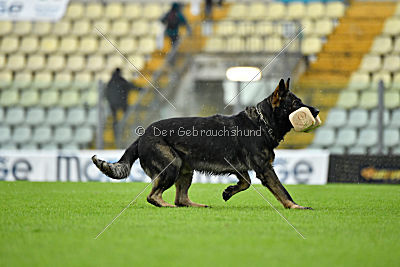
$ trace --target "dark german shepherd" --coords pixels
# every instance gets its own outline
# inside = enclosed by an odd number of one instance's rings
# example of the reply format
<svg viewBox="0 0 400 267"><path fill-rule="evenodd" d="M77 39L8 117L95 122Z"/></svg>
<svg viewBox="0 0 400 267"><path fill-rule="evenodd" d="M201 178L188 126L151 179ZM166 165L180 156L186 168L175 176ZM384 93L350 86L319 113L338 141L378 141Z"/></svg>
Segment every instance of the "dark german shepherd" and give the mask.
<svg viewBox="0 0 400 267"><path fill-rule="evenodd" d="M92 159L95 165L105 174L114 179L123 179L129 175L131 167L135 160L139 158L141 166L145 172L153 181L153 187L147 198L148 203L161 207L176 207L162 200L162 193L175 183L176 189L175 206L186 206L207 207L206 205L194 203L188 198L188 190L191 184L194 170L211 174L235 174L239 181L236 185L227 187L222 195L225 202L235 194L248 188L250 184L249 170L254 170L261 181L286 208L299 209L311 209L296 204L280 182L272 166L275 155L273 149L277 147L287 132L291 130L292 126L289 120L289 114L301 107L308 107L315 118L320 110L306 105L289 90L289 78L285 84L283 78L273 93L254 107L248 107L237 115L230 116L216 115L209 117L194 117L174 118L158 121L150 125L146 130L125 152L119 161L115 163L108 163L93 156Z"/></svg>

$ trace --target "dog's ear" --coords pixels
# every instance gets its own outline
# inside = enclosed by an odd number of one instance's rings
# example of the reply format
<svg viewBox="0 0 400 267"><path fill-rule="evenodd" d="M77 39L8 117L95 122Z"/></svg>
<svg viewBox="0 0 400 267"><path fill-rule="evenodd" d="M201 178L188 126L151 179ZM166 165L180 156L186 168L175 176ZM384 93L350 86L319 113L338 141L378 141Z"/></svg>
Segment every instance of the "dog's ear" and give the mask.
<svg viewBox="0 0 400 267"><path fill-rule="evenodd" d="M290 89L289 88L290 81L290 78L288 78L286 82L286 88L289 92Z"/></svg>
<svg viewBox="0 0 400 267"><path fill-rule="evenodd" d="M288 88L287 88L283 79L281 79L278 86L276 88L272 96L272 102L271 100L272 106L273 108L278 107L279 107L280 101L283 96L288 92Z"/></svg>

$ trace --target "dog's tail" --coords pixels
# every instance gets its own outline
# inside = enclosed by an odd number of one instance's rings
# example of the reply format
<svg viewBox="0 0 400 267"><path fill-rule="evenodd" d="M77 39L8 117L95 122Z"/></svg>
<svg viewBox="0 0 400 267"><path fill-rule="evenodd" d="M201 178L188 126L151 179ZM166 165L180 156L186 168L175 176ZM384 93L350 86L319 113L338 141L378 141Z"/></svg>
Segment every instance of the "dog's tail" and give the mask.
<svg viewBox="0 0 400 267"><path fill-rule="evenodd" d="M131 168L134 162L138 157L138 140L136 140L129 148L125 150L125 152L119 161L115 163L109 163L103 160L97 158L96 154L92 158L93 163L97 166L99 170L109 177L115 179L123 179L129 176Z"/></svg>

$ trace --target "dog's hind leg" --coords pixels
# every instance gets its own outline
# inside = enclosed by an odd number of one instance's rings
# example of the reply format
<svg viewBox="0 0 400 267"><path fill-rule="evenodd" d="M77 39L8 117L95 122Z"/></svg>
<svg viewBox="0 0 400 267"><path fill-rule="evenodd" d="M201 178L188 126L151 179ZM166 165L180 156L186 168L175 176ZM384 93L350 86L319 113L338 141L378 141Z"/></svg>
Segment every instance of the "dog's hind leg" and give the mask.
<svg viewBox="0 0 400 267"><path fill-rule="evenodd" d="M195 203L190 200L188 196L188 190L191 185L193 176L193 170L186 168L182 168L178 177L178 178L175 183L176 189L175 205L181 207L209 207L209 206L202 204Z"/></svg>
<svg viewBox="0 0 400 267"><path fill-rule="evenodd" d="M228 186L223 192L222 196L225 201L229 200L232 196L239 192L243 191L249 188L250 186L251 181L249 176L247 172L242 172L244 173L239 173L235 174L239 180L237 184L232 186Z"/></svg>
<svg viewBox="0 0 400 267"><path fill-rule="evenodd" d="M295 203L290 195L280 182L275 172L272 167L270 167L265 170L262 174L257 173L257 177L261 180L262 184L268 188L271 191L278 201L280 201L285 208L296 209L313 209L309 207L304 207L299 205Z"/></svg>

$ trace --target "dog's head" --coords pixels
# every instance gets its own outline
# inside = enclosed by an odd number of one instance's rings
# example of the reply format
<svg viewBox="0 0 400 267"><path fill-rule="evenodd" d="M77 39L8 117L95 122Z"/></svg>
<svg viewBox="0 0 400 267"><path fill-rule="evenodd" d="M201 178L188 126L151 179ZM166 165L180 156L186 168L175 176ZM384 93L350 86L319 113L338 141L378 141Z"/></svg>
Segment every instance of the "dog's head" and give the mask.
<svg viewBox="0 0 400 267"><path fill-rule="evenodd" d="M289 120L289 114L298 109L302 107L307 107L311 112L314 118L319 114L319 110L317 108L310 106L304 104L300 98L299 98L292 92L289 89L290 78L288 78L286 84L282 78L278 85L272 94L257 105L264 113L272 110L272 118L277 124L282 126L285 130L289 130L293 127Z"/></svg>

